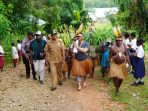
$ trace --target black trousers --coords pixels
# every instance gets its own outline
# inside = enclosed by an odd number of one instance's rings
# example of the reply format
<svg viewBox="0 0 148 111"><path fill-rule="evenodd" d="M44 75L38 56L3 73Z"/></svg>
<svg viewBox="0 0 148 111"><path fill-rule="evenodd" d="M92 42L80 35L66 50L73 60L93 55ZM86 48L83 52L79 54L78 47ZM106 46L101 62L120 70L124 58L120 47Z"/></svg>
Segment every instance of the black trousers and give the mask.
<svg viewBox="0 0 148 111"><path fill-rule="evenodd" d="M29 77L30 77L30 72L32 68L32 74L34 79L36 76L36 74L35 69L33 63L31 63L31 68L30 65L30 60L26 59L27 58L23 56L23 63L25 64L26 72L26 76Z"/></svg>

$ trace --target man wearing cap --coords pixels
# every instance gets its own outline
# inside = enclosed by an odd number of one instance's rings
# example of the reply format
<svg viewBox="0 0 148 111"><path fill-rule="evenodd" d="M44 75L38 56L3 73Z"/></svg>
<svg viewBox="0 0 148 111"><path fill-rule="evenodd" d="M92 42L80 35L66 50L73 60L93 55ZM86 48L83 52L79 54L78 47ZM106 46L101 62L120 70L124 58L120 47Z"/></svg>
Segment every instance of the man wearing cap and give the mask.
<svg viewBox="0 0 148 111"><path fill-rule="evenodd" d="M127 50L124 44L122 44L122 35L121 35L117 37L116 38L115 43L112 47L111 45L110 52L110 54L108 63L110 63L112 60L112 63L110 67L109 76L109 77L113 79L113 82L116 88L116 94L118 94L120 86L121 86L123 80L123 78L124 80L127 75L128 74L126 66L126 62L128 62L130 65L129 57L127 51Z"/></svg>
<svg viewBox="0 0 148 111"><path fill-rule="evenodd" d="M56 90L57 87L57 83L59 85L62 85L62 62L64 62L65 58L65 54L64 52L65 48L63 43L62 41L58 39L57 34L57 32L53 32L51 35L52 38L51 39L46 45L45 49L44 49L46 53L46 62L47 64L49 60L51 72L51 81L52 85L51 90L52 91Z"/></svg>
<svg viewBox="0 0 148 111"><path fill-rule="evenodd" d="M30 47L30 51L33 58L33 63L35 67L35 70L37 74L39 77L40 84L43 85L44 83L44 73L45 59L45 52L44 50L46 43L45 39L44 41L43 39L40 31L37 31L35 35L36 35L36 39L31 42Z"/></svg>
<svg viewBox="0 0 148 111"><path fill-rule="evenodd" d="M25 63L26 74L26 78L29 79L30 77L30 64L31 64L33 79L35 80L37 80L36 75L36 74L33 63L31 61L30 51L29 46L30 48L30 44L34 39L34 33L32 32L28 32L27 36L22 42L21 51L22 49L23 61L24 65Z"/></svg>

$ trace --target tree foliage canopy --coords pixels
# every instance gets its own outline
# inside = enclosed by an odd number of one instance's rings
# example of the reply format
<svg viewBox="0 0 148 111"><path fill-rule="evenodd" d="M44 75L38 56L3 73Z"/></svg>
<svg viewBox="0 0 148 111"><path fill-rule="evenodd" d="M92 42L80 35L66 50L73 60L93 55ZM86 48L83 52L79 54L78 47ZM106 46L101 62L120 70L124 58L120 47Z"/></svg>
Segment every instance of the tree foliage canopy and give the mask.
<svg viewBox="0 0 148 111"><path fill-rule="evenodd" d="M113 24L114 25L120 25L125 27L125 29L133 29L138 31L141 36L141 33L146 32L148 31L148 1L146 0L125 0L127 1L123 0L114 0L112 1L116 2L119 8L119 11L117 15L110 15L109 17L111 21Z"/></svg>
<svg viewBox="0 0 148 111"><path fill-rule="evenodd" d="M10 25L10 30L14 32L20 33L24 33L28 31L34 31L39 29L43 29L49 32L52 30L50 29L56 29L65 24L69 26L72 25L75 27L77 27L79 26L81 22L87 22L88 18L88 16L87 11L83 10L83 0L2 0L0 1L1 9L4 10L8 10L7 13L3 14L3 22L7 22L6 26ZM38 20L41 19L45 21L47 23L43 26L39 26L38 24ZM4 13L2 12L4 11L0 12L0 13ZM8 28L5 26L4 26L4 27Z"/></svg>

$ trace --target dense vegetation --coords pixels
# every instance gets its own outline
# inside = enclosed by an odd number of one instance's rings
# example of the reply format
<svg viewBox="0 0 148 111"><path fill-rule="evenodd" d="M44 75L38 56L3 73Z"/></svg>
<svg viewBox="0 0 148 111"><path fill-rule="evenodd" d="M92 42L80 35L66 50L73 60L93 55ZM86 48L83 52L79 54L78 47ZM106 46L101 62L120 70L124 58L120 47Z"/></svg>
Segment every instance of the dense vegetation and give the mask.
<svg viewBox="0 0 148 111"><path fill-rule="evenodd" d="M146 0L126 0L128 1L122 0L114 0L117 4L119 8L119 11L117 15L109 15L109 18L112 23L112 24L117 26L118 25L123 27L123 29L128 30L135 30L139 36L146 36L146 34L148 31L148 1Z"/></svg>
<svg viewBox="0 0 148 111"><path fill-rule="evenodd" d="M129 1L121 0L92 0L94 1L86 0L0 0L0 38L3 42L3 46L5 50L6 54L6 58L9 57L10 53L10 44L13 40L15 43L17 39L21 39L25 36L28 31L35 31L40 30L45 33L43 34L50 33L54 29L58 30L61 34L61 38L63 39L66 46L70 46L69 45L71 41L71 37L73 37L77 28L83 23L84 27L83 29L83 33L87 38L88 34L88 25L91 21L89 17L88 16L88 11L84 9L98 7L107 7L118 6L119 10L118 14L114 15L108 15L108 17L111 22L111 24L99 25L94 33L93 36L92 44L96 45L98 43L104 40L108 37L112 37L113 36L112 31L112 26L121 26L123 31L129 30L131 32L133 31L137 32L137 35L141 35L147 39L148 25L148 1L146 0L127 0ZM39 24L39 20L42 20L46 23L42 25Z"/></svg>
<svg viewBox="0 0 148 111"><path fill-rule="evenodd" d="M78 28L81 23L83 23L85 27L86 25L89 20L87 11L83 9L83 0L0 0L0 32L1 32L0 36L0 40L2 40L4 49L6 53L5 54L6 60L8 60L9 62L10 56L10 52L11 48L10 44L13 40L15 43L17 39L21 39L25 36L28 31L34 31L40 30L44 32L45 33L50 33L53 29L57 29L60 33L61 32L69 33L70 26L74 30ZM42 25L39 24L39 20L42 20L46 23Z"/></svg>
<svg viewBox="0 0 148 111"><path fill-rule="evenodd" d="M110 20L114 27L115 26L121 26L124 32L126 30L131 30L137 32L137 35L140 36L144 36L146 40L147 39L148 39L146 36L147 36L148 28L148 0L94 0L92 1L88 0L84 0L85 6L87 8L94 8L111 7L119 7L119 11L118 14L114 15L115 14L108 15L109 20Z"/></svg>
<svg viewBox="0 0 148 111"><path fill-rule="evenodd" d="M76 28L80 25L81 22L87 23L86 22L88 19L87 15L87 11L83 10L83 0L38 0L8 0L1 0L0 3L0 7L1 11L0 14L1 22L0 20L1 26L0 31L4 33L0 35L0 37L1 39L9 33L16 32L14 33L24 34L24 33L29 31L44 30L50 33L51 29L55 29L59 28L65 24L69 26L72 25ZM46 24L42 26L39 26L38 24L38 20L40 19L44 20Z"/></svg>

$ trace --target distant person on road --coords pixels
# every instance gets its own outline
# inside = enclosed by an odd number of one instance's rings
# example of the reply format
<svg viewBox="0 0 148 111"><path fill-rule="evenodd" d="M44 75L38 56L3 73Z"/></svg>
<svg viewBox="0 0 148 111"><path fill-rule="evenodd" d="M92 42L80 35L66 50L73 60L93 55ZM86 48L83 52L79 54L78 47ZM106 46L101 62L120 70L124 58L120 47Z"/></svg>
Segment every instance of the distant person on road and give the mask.
<svg viewBox="0 0 148 111"><path fill-rule="evenodd" d="M32 68L32 73L34 81L35 80L37 80L36 75L36 74L32 60L32 57L30 55L30 51L29 46L30 48L30 44L34 39L34 33L32 32L28 32L27 36L22 42L22 48L21 46L23 58L23 63L25 64L26 72L26 79L29 79L30 77L30 71ZM30 65L31 63L31 67L30 69Z"/></svg>
<svg viewBox="0 0 148 111"><path fill-rule="evenodd" d="M18 54L17 50L14 43L11 43L12 49L12 54L13 64L14 68L15 68L18 62L19 57Z"/></svg>
<svg viewBox="0 0 148 111"><path fill-rule="evenodd" d="M0 39L0 67L1 73L3 71L4 63L4 51L2 45L2 41Z"/></svg>

